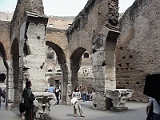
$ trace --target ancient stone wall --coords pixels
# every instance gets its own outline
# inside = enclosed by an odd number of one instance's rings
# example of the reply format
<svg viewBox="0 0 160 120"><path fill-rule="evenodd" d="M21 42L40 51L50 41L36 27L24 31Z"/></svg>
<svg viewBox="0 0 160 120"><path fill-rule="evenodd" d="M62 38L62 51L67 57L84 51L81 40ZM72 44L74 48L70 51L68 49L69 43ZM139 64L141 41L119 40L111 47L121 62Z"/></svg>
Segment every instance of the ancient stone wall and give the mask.
<svg viewBox="0 0 160 120"><path fill-rule="evenodd" d="M11 50L10 48L11 54L9 67L9 71L8 96L8 109L12 108L13 107L17 107L19 103L20 95L23 89L23 82L28 79L32 81L33 85L33 91L44 91L42 86L44 85L45 77L45 71L42 70L40 66L42 65L45 60L45 28L48 20L44 15L42 0L18 0L16 8L11 22L10 32ZM38 77L37 73L41 73ZM33 82L38 83L37 86ZM37 82L37 81L41 81L42 82ZM37 60L38 62L34 61Z"/></svg>
<svg viewBox="0 0 160 120"><path fill-rule="evenodd" d="M9 12L0 12L0 20L5 21L11 21L12 17L13 17L13 13Z"/></svg>
<svg viewBox="0 0 160 120"><path fill-rule="evenodd" d="M75 21L72 24L67 31L68 42L69 42L71 65L71 75L72 91L76 85L77 87L78 85L78 77L77 73L81 66L80 65L80 60L82 55L86 50L90 54L91 54L93 70L93 74L95 78L94 85L94 89L97 91L95 99L93 101L94 107L97 109L106 109L106 102L104 97L105 91L105 90L110 89L115 89L116 87L115 70L115 60L114 49L116 44L117 38L119 34L118 29L118 1L116 0L89 0L83 10L75 17Z"/></svg>
<svg viewBox="0 0 160 120"><path fill-rule="evenodd" d="M67 58L68 58L68 53L67 55L68 51L67 53L68 47L68 43L66 35L66 30L62 30L54 28L47 27L46 36L46 41L47 41L51 42L57 45L64 51Z"/></svg>
<svg viewBox="0 0 160 120"><path fill-rule="evenodd" d="M62 73L61 83L62 95L62 103L65 104L69 104L70 102L68 95L71 93L68 92L68 88L70 89L68 85L68 74L70 73L68 69L69 63L69 50L67 38L66 34L66 30L62 30L53 28L49 28L48 26L46 33L46 44L47 46L52 48L55 52L57 56L59 66L60 66Z"/></svg>
<svg viewBox="0 0 160 120"><path fill-rule="evenodd" d="M47 27L55 28L58 29L67 30L70 25L71 25L74 20L75 17L73 16L48 16L49 19L48 20ZM0 20L5 21L11 21L13 16L13 13L5 12L0 12Z"/></svg>
<svg viewBox="0 0 160 120"><path fill-rule="evenodd" d="M44 8L43 7L42 0L18 0L17 3L16 9L15 9L13 17L11 23L11 41L13 41L13 39L17 38L19 41L20 36L20 32L19 34L20 31L19 31L20 27L26 19L25 12L27 11L35 13L39 15L43 15L42 16L44 15L44 10L43 10ZM12 45L12 42L11 43Z"/></svg>
<svg viewBox="0 0 160 120"><path fill-rule="evenodd" d="M10 56L10 22L0 21L0 41L3 45L5 52L4 50L6 58L4 59L9 60Z"/></svg>
<svg viewBox="0 0 160 120"><path fill-rule="evenodd" d="M120 20L120 28L121 34L118 40L117 46L116 49L116 66L117 88L127 88L135 90L134 94L133 95L130 99L130 100L141 101L147 102L147 96L143 95L143 92L145 80L147 75L156 74L160 74L159 57L160 45L159 41L160 35L159 33L160 29L160 11L159 7L160 5L160 1L158 0L136 0L132 6L125 12L123 16Z"/></svg>
<svg viewBox="0 0 160 120"><path fill-rule="evenodd" d="M71 26L68 30L69 40L71 39L73 40L68 42L71 43L68 45L72 46L70 50L70 53L73 53L74 50L80 46L84 48L91 54L92 52L92 44L90 44L92 39L93 33L93 32L97 27L99 23L100 25L100 19L101 21L103 20L102 24L104 23L103 16L98 14L101 12L103 12L103 8L106 4L105 2L104 5L100 6L102 7L100 10L98 3L101 2L102 2L102 0L98 0L100 1L98 2L94 1L93 0L89 0L88 2L82 11L76 16L74 21ZM108 10L109 9L106 9L106 14ZM102 17L101 19L98 17Z"/></svg>
<svg viewBox="0 0 160 120"><path fill-rule="evenodd" d="M71 16L49 16L48 23L47 22L47 27L55 28L65 30L67 30L70 25L71 25L74 20L75 17Z"/></svg>

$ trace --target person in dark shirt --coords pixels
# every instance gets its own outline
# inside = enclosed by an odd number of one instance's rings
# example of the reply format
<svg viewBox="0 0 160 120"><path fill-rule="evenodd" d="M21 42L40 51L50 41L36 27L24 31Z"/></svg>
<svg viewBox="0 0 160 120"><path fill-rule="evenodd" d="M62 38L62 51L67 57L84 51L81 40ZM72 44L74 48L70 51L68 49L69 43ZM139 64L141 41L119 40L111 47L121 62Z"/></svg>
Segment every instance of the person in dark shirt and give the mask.
<svg viewBox="0 0 160 120"><path fill-rule="evenodd" d="M0 86L0 110L1 108L1 97L3 96L2 93L3 95L2 89Z"/></svg>
<svg viewBox="0 0 160 120"><path fill-rule="evenodd" d="M33 102L35 99L35 98L32 92L30 86L31 88L32 83L31 85L31 81L27 81L26 84L26 86L23 91L22 96L24 99L24 104L26 112L25 110L26 114L25 115L25 120L34 120L33 109Z"/></svg>
<svg viewBox="0 0 160 120"><path fill-rule="evenodd" d="M59 96L61 91L60 90L58 86L57 87L55 90L55 94L57 99L57 106L59 103Z"/></svg>

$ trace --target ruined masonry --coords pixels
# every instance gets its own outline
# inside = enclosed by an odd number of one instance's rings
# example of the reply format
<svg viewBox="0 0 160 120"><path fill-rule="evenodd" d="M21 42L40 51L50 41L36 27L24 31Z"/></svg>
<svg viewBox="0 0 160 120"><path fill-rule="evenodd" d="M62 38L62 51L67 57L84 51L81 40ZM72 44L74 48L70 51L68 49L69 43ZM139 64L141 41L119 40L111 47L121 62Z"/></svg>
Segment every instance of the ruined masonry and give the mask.
<svg viewBox="0 0 160 120"><path fill-rule="evenodd" d="M45 16L42 0L18 0L16 8L11 21L8 21L10 15L4 20L0 20L0 64L4 64L6 71L5 73L2 69L0 75L6 76L7 96L7 108L10 109L18 107L20 96L26 80L32 80L32 90L35 92L44 92L50 83L61 87L63 104L70 104L70 96L74 88L84 83L93 87L96 92L93 101L93 106L95 109L108 110L109 98L114 99L114 107L126 106L125 105L126 100L129 100L147 102L148 98L147 96L143 95L144 86L147 75L159 74L159 34L156 32L159 31L159 19L160 11L159 7L160 3L158 0L135 0L134 4L119 18L118 7L118 0L88 0L83 10L74 18L61 18L61 21L56 20L60 18L53 18L49 20L49 16ZM91 60L86 64L85 69L81 66L85 64L82 61L87 57ZM65 23L65 25L61 27L61 23ZM83 71L88 71L88 73L83 73ZM72 25L68 23L72 21ZM116 96L121 95L120 98Z"/></svg>

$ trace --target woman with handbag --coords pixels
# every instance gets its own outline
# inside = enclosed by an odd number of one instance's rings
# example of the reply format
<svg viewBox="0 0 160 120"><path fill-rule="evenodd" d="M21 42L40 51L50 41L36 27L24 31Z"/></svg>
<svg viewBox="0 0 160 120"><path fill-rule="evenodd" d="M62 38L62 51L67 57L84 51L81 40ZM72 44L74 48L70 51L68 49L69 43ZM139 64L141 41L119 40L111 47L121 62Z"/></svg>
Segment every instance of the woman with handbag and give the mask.
<svg viewBox="0 0 160 120"><path fill-rule="evenodd" d="M147 118L146 120L160 120L160 102L157 100L151 97L149 99L149 103L146 108Z"/></svg>
<svg viewBox="0 0 160 120"><path fill-rule="evenodd" d="M85 117L83 114L83 113L79 99L80 101L81 97L81 94L79 90L79 87L75 87L74 92L72 94L72 100L70 100L75 102L73 102L74 112L74 117L75 117L79 116L77 115L77 111L78 109L81 117ZM75 99L76 99L76 100L75 101Z"/></svg>

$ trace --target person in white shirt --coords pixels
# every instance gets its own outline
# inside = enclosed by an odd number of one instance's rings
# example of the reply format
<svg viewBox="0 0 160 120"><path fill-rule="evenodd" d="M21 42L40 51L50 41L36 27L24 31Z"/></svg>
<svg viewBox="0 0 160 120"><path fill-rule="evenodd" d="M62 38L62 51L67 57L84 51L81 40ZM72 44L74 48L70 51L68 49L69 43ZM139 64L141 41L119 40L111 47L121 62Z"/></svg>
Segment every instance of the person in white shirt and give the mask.
<svg viewBox="0 0 160 120"><path fill-rule="evenodd" d="M151 97L149 98L149 102L146 108L146 112L148 115L149 107L150 109L152 102L153 104L153 119L151 120L160 120L160 105L157 100Z"/></svg>
<svg viewBox="0 0 160 120"><path fill-rule="evenodd" d="M74 92L72 94L72 99L76 98L77 99L74 103L73 105L74 109L74 116L77 117L78 115L77 116L77 111L78 109L81 117L85 117L82 110L81 105L79 100L81 99L81 94L79 90L79 87L75 87Z"/></svg>

